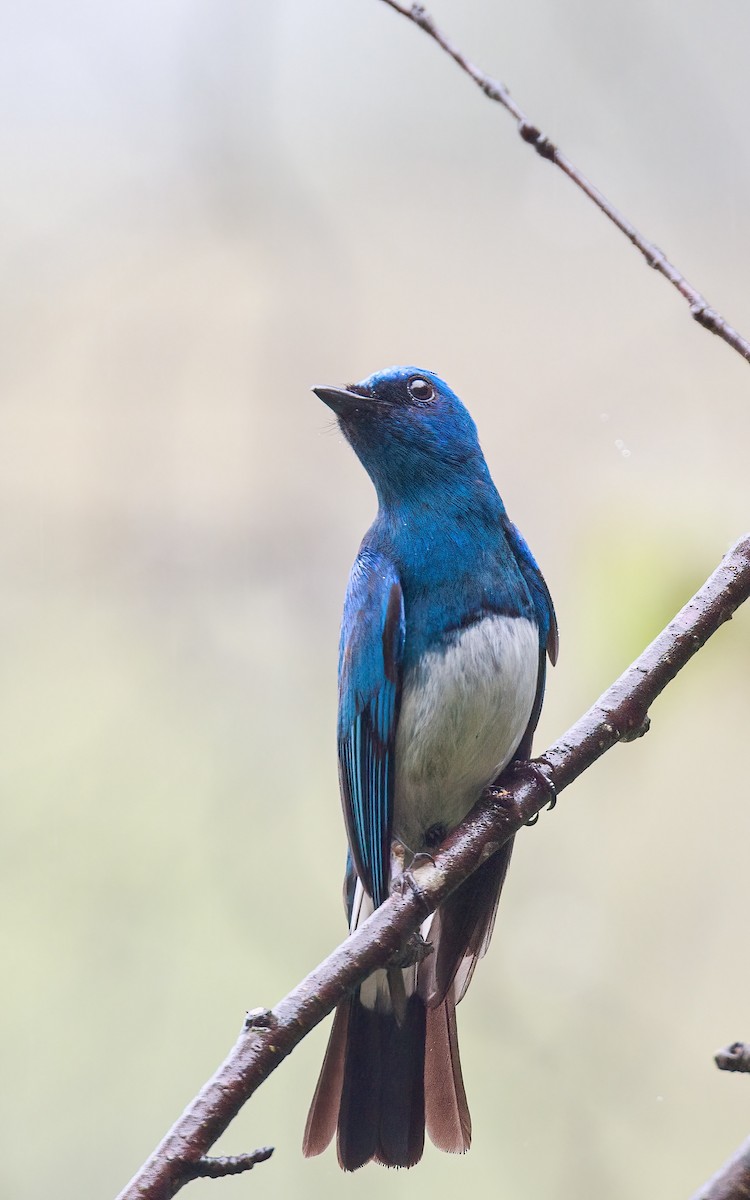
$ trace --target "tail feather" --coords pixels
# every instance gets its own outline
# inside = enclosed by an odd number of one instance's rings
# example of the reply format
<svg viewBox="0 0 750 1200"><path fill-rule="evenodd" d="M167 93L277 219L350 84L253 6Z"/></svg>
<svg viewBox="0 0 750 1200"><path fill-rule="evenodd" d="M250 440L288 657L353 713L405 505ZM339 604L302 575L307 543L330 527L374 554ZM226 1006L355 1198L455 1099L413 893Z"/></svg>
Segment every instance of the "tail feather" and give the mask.
<svg viewBox="0 0 750 1200"><path fill-rule="evenodd" d="M324 1063L307 1120L302 1151L307 1158L323 1152L336 1132L338 1157L343 1170L354 1171L372 1159L388 1166L409 1167L421 1160L424 1143L425 1121L424 1091L426 1019L424 1002L415 993L407 1001L403 1020L399 1022L393 1013L366 1009L356 993L338 1005Z"/></svg>
<svg viewBox="0 0 750 1200"><path fill-rule="evenodd" d="M379 1140L380 1098L383 1066L381 1014L366 1009L360 1002L358 996L352 996L348 1002L350 1007L343 1084L339 1114L337 1146L339 1162L344 1170L354 1171L372 1159L375 1155Z"/></svg>
<svg viewBox="0 0 750 1200"><path fill-rule="evenodd" d="M338 1005L321 1071L308 1115L303 1138L303 1156L312 1157L321 1153L327 1148L337 1129L344 1077L350 1007L351 1001L347 999Z"/></svg>
<svg viewBox="0 0 750 1200"><path fill-rule="evenodd" d="M471 1120L462 1077L456 1023L456 1004L463 997L477 961L487 948L512 848L511 841L462 884L437 910L428 932L435 951L415 967L379 970L337 1007L329 1043L305 1129L302 1152L308 1157L322 1153L336 1133L340 1167L351 1172L373 1160L388 1166L411 1167L422 1158L425 1129L438 1149L458 1154L468 1150L471 1142ZM358 881L352 903L352 926L357 926L373 907Z"/></svg>
<svg viewBox="0 0 750 1200"><path fill-rule="evenodd" d="M406 1167L414 1165L421 1159L424 1146L425 1122L424 1076L425 1070L425 1005L416 994L407 999L404 1020L400 1024L392 1014L377 1014L381 1023L381 1080L377 1159L383 1165Z"/></svg>
<svg viewBox="0 0 750 1200"><path fill-rule="evenodd" d="M368 1010L354 996L351 1001L344 1078L338 1124L338 1158L343 1169L352 1171L374 1158L387 1166L408 1167L418 1162L422 1155L424 1140L424 1074L425 1010L422 1002L415 994L407 1002L403 1021L399 1023L393 1013Z"/></svg>
<svg viewBox="0 0 750 1200"><path fill-rule="evenodd" d="M471 1146L471 1119L463 1082L459 1053L456 1019L456 1009L453 995L449 994L439 1007L427 1009L426 1020L425 1083L425 1117L427 1133L435 1146L440 1150L451 1153L465 1153Z"/></svg>
<svg viewBox="0 0 750 1200"><path fill-rule="evenodd" d="M493 930L499 899L511 856L513 844L512 839L464 882L439 908L433 918L429 936L435 951L419 967L419 992L429 1008L438 1007L445 1001L453 984L456 1004L462 999L467 989L478 960L486 951Z"/></svg>
<svg viewBox="0 0 750 1200"><path fill-rule="evenodd" d="M337 1007L329 1043L305 1129L303 1152L307 1158L323 1152L337 1131L338 1160L344 1170L354 1171L372 1159L390 1167L411 1167L421 1160L426 1128L433 1143L442 1151L464 1153L471 1143L471 1121L461 1071L453 994L437 1008L427 1009L420 995L414 994L407 999L404 1019L399 1023L393 1013L370 1010L354 994Z"/></svg>

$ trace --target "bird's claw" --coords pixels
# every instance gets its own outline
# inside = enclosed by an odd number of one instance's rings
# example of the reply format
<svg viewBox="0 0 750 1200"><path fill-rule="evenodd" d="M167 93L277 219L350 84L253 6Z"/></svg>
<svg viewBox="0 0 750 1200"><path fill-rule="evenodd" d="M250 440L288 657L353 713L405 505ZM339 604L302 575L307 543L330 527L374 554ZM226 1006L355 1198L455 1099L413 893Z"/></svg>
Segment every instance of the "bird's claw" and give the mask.
<svg viewBox="0 0 750 1200"><path fill-rule="evenodd" d="M420 851L415 853L409 866L409 870L413 871L421 866L429 864L430 865L435 866L435 860L432 854L427 851Z"/></svg>
<svg viewBox="0 0 750 1200"><path fill-rule="evenodd" d="M433 946L423 938L418 931L413 934L389 962L389 966L405 968L419 964L433 952Z"/></svg>
<svg viewBox="0 0 750 1200"><path fill-rule="evenodd" d="M520 759L510 764L508 771L515 777L531 776L548 792L549 800L546 806L546 811L551 811L556 805L558 799L553 778L549 766L542 760L528 760ZM524 823L528 826L534 826L538 821L540 813L538 811Z"/></svg>

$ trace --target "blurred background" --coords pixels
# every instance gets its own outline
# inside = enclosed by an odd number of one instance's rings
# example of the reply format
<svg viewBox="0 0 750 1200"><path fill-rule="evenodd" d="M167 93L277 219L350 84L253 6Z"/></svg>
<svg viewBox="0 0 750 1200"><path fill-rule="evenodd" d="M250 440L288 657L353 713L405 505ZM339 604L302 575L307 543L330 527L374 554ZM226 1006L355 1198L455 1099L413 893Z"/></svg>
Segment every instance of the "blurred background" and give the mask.
<svg viewBox="0 0 750 1200"><path fill-rule="evenodd" d="M275 1003L344 936L340 891L344 852L334 748L338 620L349 567L375 506L370 483L309 387L352 380L397 362L436 369L469 404L506 505L537 554L557 605L562 642L536 744L540 750L578 717L700 584L750 522L749 365L693 323L682 300L424 36L376 0L195 0L101 5L30 0L0 8L2 222L0 460L1 791L2 807L0 1191L9 1198L114 1196L232 1045L247 1008ZM339 1174L334 1152L305 1163L299 1145L329 1026L320 1027L261 1089L219 1145L224 1154L275 1144L275 1158L243 1178L190 1185L190 1197L453 1196L458 1187L482 1198L687 1197L748 1132L747 1082L715 1071L712 1051L749 1033L747 736L750 611L723 629L653 708L651 735L599 762L519 843L491 949L458 1016L475 1143L465 1160L428 1150L416 1172ZM623 8L587 0L539 0L523 5L435 0L434 14L471 58L506 82L531 115L741 331L750 332L749 8L743 1L637 0Z"/></svg>

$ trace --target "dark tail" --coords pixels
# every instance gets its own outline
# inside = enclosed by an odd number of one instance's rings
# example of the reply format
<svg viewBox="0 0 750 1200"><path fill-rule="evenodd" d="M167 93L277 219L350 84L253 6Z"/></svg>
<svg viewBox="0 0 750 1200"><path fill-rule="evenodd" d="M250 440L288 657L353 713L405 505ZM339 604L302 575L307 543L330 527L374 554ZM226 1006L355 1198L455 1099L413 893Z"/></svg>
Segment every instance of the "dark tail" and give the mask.
<svg viewBox="0 0 750 1200"><path fill-rule="evenodd" d="M491 936L498 901L512 850L512 840L471 875L437 910L428 933L434 950L415 969L378 971L363 986L371 1006L362 1003L359 991L339 1004L304 1135L303 1150L306 1158L321 1153L337 1133L338 1159L343 1169L352 1171L373 1160L389 1166L410 1167L422 1158L425 1129L438 1149L458 1154L468 1150L471 1142L471 1121L462 1077L456 1025L456 1005L466 991L478 958L484 954Z"/></svg>
<svg viewBox="0 0 750 1200"><path fill-rule="evenodd" d="M302 1152L309 1157L323 1152L336 1132L340 1167L352 1171L373 1160L394 1167L411 1167L421 1159L426 1128L439 1149L463 1153L470 1145L470 1120L462 1078L456 1033L455 1008L452 999L429 1011L416 993L409 997L400 1023L393 1012L372 1011L361 1004L358 992L338 1005L329 1044L306 1125Z"/></svg>

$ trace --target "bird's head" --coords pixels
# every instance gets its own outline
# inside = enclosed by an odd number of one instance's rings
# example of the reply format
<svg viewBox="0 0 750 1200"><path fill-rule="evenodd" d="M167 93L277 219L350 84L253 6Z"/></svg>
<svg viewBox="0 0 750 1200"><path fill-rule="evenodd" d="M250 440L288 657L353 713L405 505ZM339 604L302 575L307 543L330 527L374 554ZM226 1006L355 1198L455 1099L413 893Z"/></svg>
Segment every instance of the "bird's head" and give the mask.
<svg viewBox="0 0 750 1200"><path fill-rule="evenodd" d="M335 412L340 427L370 476L381 500L387 503L404 499L428 489L455 487L457 483L474 484L489 481L489 474L479 444L475 425L469 413L453 391L435 373L413 367L394 367L374 374L358 383L342 387L316 387L312 390Z"/></svg>

